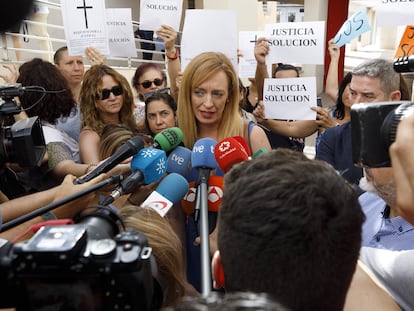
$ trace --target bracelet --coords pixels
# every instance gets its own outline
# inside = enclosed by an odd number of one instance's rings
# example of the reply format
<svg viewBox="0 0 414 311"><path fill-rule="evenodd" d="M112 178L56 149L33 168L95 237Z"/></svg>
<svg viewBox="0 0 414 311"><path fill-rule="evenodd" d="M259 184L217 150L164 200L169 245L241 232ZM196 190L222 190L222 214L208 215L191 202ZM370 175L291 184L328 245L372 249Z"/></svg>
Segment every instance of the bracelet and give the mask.
<svg viewBox="0 0 414 311"><path fill-rule="evenodd" d="M84 175L88 173L89 169L94 166L98 166L96 164L92 163L88 165L85 170Z"/></svg>
<svg viewBox="0 0 414 311"><path fill-rule="evenodd" d="M169 61L173 61L177 59L179 57L179 53L177 48L175 54L173 57L169 57L167 53L166 52L166 56Z"/></svg>

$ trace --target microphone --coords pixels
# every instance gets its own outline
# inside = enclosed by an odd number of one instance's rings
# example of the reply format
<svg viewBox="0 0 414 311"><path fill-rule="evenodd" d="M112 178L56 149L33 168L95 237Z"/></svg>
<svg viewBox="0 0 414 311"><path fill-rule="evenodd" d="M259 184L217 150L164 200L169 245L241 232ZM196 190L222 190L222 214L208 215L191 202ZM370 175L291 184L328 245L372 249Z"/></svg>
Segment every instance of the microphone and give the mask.
<svg viewBox="0 0 414 311"><path fill-rule="evenodd" d="M208 201L208 183L211 170L216 168L217 164L214 157L214 148L216 144L216 141L210 138L203 138L195 142L192 152L191 157L192 166L198 170L198 176L196 186L197 191L196 193L194 213L194 220L197 225L198 223L198 219L201 215L200 234L200 249L201 271L201 290L204 295L208 294L211 289L211 277L209 237Z"/></svg>
<svg viewBox="0 0 414 311"><path fill-rule="evenodd" d="M191 156L191 161L193 168L198 171L196 186L197 190L196 195L202 198L204 197L207 198L207 193L203 193L207 191L208 182L211 170L215 169L217 167L217 163L214 156L214 148L217 143L214 139L208 138L198 139L194 145ZM200 212L200 204L196 204L194 211L194 219L197 224Z"/></svg>
<svg viewBox="0 0 414 311"><path fill-rule="evenodd" d="M191 151L187 148L180 146L178 146L172 151L168 157L167 162L167 173L177 173L187 178L189 174L191 167Z"/></svg>
<svg viewBox="0 0 414 311"><path fill-rule="evenodd" d="M414 72L414 55L409 55L411 56L405 56L397 58L394 60L393 65L394 70L399 73L412 72Z"/></svg>
<svg viewBox="0 0 414 311"><path fill-rule="evenodd" d="M217 144L214 149L214 155L218 165L223 172L226 173L231 169L233 165L238 163L243 162L249 159L249 156L244 147L233 137L229 137L224 139Z"/></svg>
<svg viewBox="0 0 414 311"><path fill-rule="evenodd" d="M150 147L143 149L137 154L133 158L131 162L131 168L132 174L123 180L116 189L112 191L112 193L103 200L102 205L107 205L111 203L121 196L130 193L140 184L150 184L159 180L162 178L166 171L166 156L165 151Z"/></svg>
<svg viewBox="0 0 414 311"><path fill-rule="evenodd" d="M248 155L250 158L252 155L252 153L249 146L248 145L245 139L241 136L232 136L232 138L233 138L239 142L245 150L245 151Z"/></svg>
<svg viewBox="0 0 414 311"><path fill-rule="evenodd" d="M144 147L144 141L138 136L134 136L125 143L110 157L99 165L93 170L89 173L83 177L75 179L74 184L81 184L89 181L103 173L107 172L126 159L134 155Z"/></svg>
<svg viewBox="0 0 414 311"><path fill-rule="evenodd" d="M141 205L143 207L148 207L153 209L159 213L161 217L164 217L168 212L172 206L180 202L181 200L186 194L189 188L189 185L186 179L181 175L177 173L171 173L165 177L158 186L151 194Z"/></svg>
<svg viewBox="0 0 414 311"><path fill-rule="evenodd" d="M209 177L208 188L208 193L207 197L208 199L208 212L218 212L224 192L223 189L224 180L223 176L218 176L214 175ZM181 201L181 206L184 212L188 216L194 215L194 206L196 198L196 190L195 181L191 181L189 184L189 188L187 192L184 196Z"/></svg>
<svg viewBox="0 0 414 311"><path fill-rule="evenodd" d="M164 150L166 152L167 152L173 149L179 145L182 141L183 137L183 133L181 129L177 127L172 127L164 130L154 136L154 142L152 145L152 147Z"/></svg>
<svg viewBox="0 0 414 311"><path fill-rule="evenodd" d="M252 155L252 159L254 159L261 155L262 154L266 153L269 151L265 148L261 148L259 149Z"/></svg>

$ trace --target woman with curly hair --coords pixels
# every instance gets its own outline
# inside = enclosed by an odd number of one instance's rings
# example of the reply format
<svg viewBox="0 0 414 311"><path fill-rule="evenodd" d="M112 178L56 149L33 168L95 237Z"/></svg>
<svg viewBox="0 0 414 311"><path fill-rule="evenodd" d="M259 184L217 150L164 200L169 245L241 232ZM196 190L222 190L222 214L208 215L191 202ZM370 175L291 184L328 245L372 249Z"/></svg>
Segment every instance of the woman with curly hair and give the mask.
<svg viewBox="0 0 414 311"><path fill-rule="evenodd" d="M125 77L112 68L106 65L94 65L85 73L80 94L80 109L82 118L81 131L79 138L80 156L83 163L93 164L99 162L99 143L103 128L107 125L112 124L122 124L134 131L136 128L136 123L133 114L134 101L132 91Z"/></svg>
<svg viewBox="0 0 414 311"><path fill-rule="evenodd" d="M39 58L36 58L21 65L19 69L19 75L17 82L27 87L26 91L19 97L22 107L29 117L38 116L41 121L46 147L46 155L42 165L19 173L19 178L28 193L40 191L56 186L61 183L63 179L68 173L78 177L83 175L91 168L84 164L80 164L78 143L65 132L56 126L56 118L68 116L75 104L72 94L65 79L56 67L52 64ZM36 92L33 88L37 88Z"/></svg>

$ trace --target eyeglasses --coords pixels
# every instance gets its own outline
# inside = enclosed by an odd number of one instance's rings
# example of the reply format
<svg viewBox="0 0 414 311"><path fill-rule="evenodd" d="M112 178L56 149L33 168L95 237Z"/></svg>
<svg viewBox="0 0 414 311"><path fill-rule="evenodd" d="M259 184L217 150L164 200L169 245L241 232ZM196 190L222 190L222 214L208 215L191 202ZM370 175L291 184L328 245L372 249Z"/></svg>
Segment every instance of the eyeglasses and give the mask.
<svg viewBox="0 0 414 311"><path fill-rule="evenodd" d="M170 94L170 88L164 88L162 89L161 89L153 91L147 92L143 94L142 94L144 98L144 100L146 100L151 97L157 94Z"/></svg>
<svg viewBox="0 0 414 311"><path fill-rule="evenodd" d="M146 80L144 82L140 83L138 83L138 85L142 85L146 89L151 87L151 86L153 82L155 86L160 86L164 83L164 79L159 79L157 78L152 81Z"/></svg>
<svg viewBox="0 0 414 311"><path fill-rule="evenodd" d="M110 89L103 89L101 90L101 94L100 98L101 100L105 100L109 98L110 97L110 93L113 93L115 97L116 96L122 95L123 90L121 86L115 86Z"/></svg>

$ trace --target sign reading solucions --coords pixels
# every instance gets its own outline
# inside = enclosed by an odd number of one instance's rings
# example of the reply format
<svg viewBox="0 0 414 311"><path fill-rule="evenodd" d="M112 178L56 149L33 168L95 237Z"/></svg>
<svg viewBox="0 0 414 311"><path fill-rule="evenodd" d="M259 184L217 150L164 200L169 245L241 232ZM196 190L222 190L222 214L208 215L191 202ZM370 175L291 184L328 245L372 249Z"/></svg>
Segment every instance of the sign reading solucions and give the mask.
<svg viewBox="0 0 414 311"><path fill-rule="evenodd" d="M67 43L69 55L84 55L84 51L86 47L93 46L99 50L104 55L109 55L108 34L107 34L105 6L104 0L61 0L62 11L61 9L65 35Z"/></svg>
<svg viewBox="0 0 414 311"><path fill-rule="evenodd" d="M334 38L334 42L340 47L348 43L353 39L362 34L372 29L368 21L366 13L366 9L367 8L363 7L352 15L342 26L337 33Z"/></svg>
<svg viewBox="0 0 414 311"><path fill-rule="evenodd" d="M183 0L140 0L140 23L139 28L142 30L149 30L156 31L163 24L168 25L178 32L180 25L182 12Z"/></svg>
<svg viewBox="0 0 414 311"><path fill-rule="evenodd" d="M291 120L316 120L316 112L309 108L317 104L316 77L302 77L300 78L279 78L265 79L263 101L265 109L265 117L268 119Z"/></svg>
<svg viewBox="0 0 414 311"><path fill-rule="evenodd" d="M269 45L269 53L266 62L270 64L275 63L290 63L313 64L324 64L325 38L325 21L318 21L316 22L277 23L265 25L265 36L267 37Z"/></svg>
<svg viewBox="0 0 414 311"><path fill-rule="evenodd" d="M414 1L410 0L375 0L376 4L375 8L376 14L376 25L379 27L389 26L406 25L414 25Z"/></svg>

